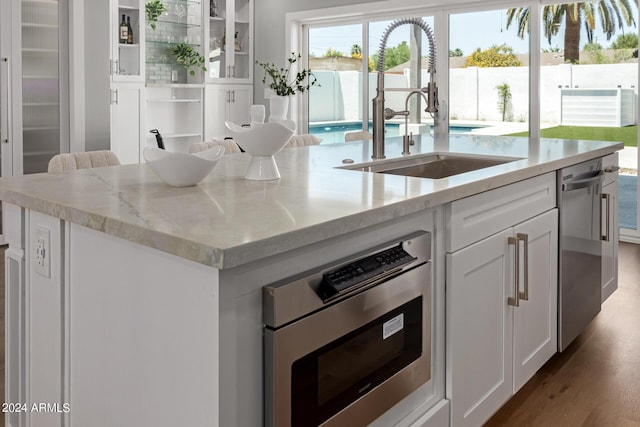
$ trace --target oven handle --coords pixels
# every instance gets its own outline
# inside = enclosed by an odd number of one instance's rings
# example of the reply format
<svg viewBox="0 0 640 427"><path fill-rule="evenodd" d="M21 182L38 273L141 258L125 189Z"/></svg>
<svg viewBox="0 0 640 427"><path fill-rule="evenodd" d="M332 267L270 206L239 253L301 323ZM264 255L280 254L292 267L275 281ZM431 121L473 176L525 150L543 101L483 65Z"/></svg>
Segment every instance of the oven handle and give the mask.
<svg viewBox="0 0 640 427"><path fill-rule="evenodd" d="M584 179L578 179L566 182L562 186L562 191L566 192L589 187L600 182L601 178L604 174L604 171L600 170L596 174L588 178Z"/></svg>

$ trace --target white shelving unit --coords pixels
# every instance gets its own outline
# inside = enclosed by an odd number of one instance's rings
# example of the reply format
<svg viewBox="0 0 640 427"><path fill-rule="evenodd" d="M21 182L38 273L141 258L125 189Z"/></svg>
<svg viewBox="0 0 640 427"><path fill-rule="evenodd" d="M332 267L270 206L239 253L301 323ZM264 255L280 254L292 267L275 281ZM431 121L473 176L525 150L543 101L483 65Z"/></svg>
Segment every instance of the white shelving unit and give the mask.
<svg viewBox="0 0 640 427"><path fill-rule="evenodd" d="M168 86L147 86L146 91L146 113L145 146L156 146L155 136L148 131L152 129L158 129L162 136L167 150L172 151L187 152L189 143L203 141L203 88L199 85L170 85Z"/></svg>

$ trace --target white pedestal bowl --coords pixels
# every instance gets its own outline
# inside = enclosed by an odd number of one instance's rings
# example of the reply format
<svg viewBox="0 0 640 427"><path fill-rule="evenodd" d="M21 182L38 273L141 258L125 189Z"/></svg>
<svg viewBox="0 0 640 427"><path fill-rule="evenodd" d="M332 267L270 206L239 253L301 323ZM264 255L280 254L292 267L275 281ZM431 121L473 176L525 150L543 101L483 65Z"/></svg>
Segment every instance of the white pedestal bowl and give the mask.
<svg viewBox="0 0 640 427"><path fill-rule="evenodd" d="M280 151L287 143L295 131L278 123L269 123L259 124L249 127L242 127L226 120L225 125L231 135L241 148L253 156L245 174L245 178L251 180L274 180L280 178L280 174L273 155Z"/></svg>

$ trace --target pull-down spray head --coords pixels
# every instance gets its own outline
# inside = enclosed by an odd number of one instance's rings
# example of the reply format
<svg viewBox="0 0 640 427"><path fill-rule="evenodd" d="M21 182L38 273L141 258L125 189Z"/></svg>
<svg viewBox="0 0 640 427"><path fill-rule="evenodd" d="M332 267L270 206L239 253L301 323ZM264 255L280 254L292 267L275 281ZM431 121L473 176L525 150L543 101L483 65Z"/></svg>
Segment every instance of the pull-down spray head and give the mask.
<svg viewBox="0 0 640 427"><path fill-rule="evenodd" d="M390 33L398 27L405 24L411 24L419 26L426 34L429 44L429 59L428 63L429 81L426 89L427 97L427 106L425 111L434 114L438 111L438 91L435 81L435 71L436 53L434 37L431 28L420 18L403 18L394 21L387 27L381 39L380 46L378 54L379 56L377 68L377 87L376 96L373 100L373 153L372 158L377 159L385 158L384 151L384 125L385 117L384 94L384 74L385 54L386 46Z"/></svg>

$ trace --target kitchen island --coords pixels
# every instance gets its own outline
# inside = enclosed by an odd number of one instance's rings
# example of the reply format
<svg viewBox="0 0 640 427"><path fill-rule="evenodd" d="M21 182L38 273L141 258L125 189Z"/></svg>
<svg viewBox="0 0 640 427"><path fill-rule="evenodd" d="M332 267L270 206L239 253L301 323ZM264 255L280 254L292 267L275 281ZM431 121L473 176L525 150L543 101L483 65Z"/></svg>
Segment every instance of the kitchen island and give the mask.
<svg viewBox="0 0 640 427"><path fill-rule="evenodd" d="M166 186L144 164L76 171L70 174L41 174L0 179L0 191L10 247L7 251L7 402L68 404L69 411L49 412L16 411L7 415L11 423L22 417L29 425L50 424L53 417L69 425L261 425L263 421L262 320L261 287L345 257L421 228L433 234L434 311L432 380L380 419L378 425L418 423L421 416L445 397L445 252L449 250L446 206L455 201L548 174L573 164L608 155L624 147L620 143L542 139L534 150L525 138L467 136L451 136L446 150L437 150L431 137L417 137L413 153L450 152L484 156L512 157L519 160L437 180L340 169L345 158L357 163L370 162L370 147L364 142L284 150L276 156L282 178L276 181L249 181L242 178L250 159L244 154L226 156L207 179L195 187L173 188ZM387 157L402 157L400 140L387 140Z"/></svg>

